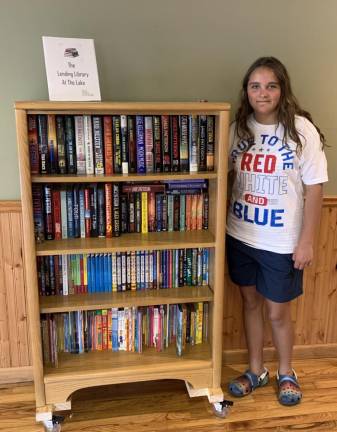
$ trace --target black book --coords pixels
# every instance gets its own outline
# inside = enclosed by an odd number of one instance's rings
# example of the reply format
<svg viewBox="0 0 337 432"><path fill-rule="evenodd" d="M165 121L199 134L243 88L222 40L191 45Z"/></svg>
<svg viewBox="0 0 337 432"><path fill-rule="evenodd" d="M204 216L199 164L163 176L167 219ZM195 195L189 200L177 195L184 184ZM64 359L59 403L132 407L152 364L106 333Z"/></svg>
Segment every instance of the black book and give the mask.
<svg viewBox="0 0 337 432"><path fill-rule="evenodd" d="M67 115L64 117L65 139L66 158L67 172L69 174L76 174L77 170L76 151L75 133L74 124L74 120L73 116Z"/></svg>
<svg viewBox="0 0 337 432"><path fill-rule="evenodd" d="M64 117L60 115L56 115L56 132L57 150L58 160L57 158L58 168L58 173L61 174L67 174L66 158L65 135L64 121Z"/></svg>

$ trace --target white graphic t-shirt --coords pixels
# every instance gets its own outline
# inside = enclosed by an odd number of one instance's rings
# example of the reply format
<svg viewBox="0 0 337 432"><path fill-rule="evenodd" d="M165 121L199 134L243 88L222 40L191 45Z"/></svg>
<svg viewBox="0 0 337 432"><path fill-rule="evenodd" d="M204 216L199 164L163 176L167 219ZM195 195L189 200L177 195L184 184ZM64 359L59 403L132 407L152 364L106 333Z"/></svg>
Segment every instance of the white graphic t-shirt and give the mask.
<svg viewBox="0 0 337 432"><path fill-rule="evenodd" d="M228 213L227 233L233 237L255 248L280 253L292 253L297 243L301 228L303 215L303 184L308 185L322 183L328 181L326 156L321 149L321 142L317 131L313 124L304 117L296 116L295 124L302 143L302 151L300 155L296 155L296 143L291 140L282 143L284 131L283 125L265 125L257 123L252 115L249 120L249 126L255 137L254 144L247 152L248 143L234 136L235 123L231 125L230 133L229 170L234 169L234 182L230 206Z"/></svg>

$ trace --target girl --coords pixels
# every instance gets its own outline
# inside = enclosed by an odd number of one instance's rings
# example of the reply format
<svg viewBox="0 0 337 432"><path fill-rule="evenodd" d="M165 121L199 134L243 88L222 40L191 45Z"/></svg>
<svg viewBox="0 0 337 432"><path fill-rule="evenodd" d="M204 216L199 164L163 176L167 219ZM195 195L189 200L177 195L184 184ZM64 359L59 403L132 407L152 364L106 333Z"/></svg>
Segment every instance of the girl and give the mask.
<svg viewBox="0 0 337 432"><path fill-rule="evenodd" d="M292 367L293 331L291 318L290 301L302 294L302 279L303 269L312 264L314 234L319 225L322 197L322 183L327 181L327 164L323 149L325 138L313 121L309 113L301 109L292 92L289 76L283 64L274 57L262 57L255 61L248 70L243 80L240 106L231 127L229 161L234 177L232 195L228 217L227 240L229 274L234 283L239 285L243 301L244 325L249 357L249 370L229 383L229 392L235 396L243 396L268 383L269 374L263 363L263 306L265 302L272 329L273 340L278 356L277 378L279 403L286 405L294 405L301 401L302 395L296 374Z"/></svg>

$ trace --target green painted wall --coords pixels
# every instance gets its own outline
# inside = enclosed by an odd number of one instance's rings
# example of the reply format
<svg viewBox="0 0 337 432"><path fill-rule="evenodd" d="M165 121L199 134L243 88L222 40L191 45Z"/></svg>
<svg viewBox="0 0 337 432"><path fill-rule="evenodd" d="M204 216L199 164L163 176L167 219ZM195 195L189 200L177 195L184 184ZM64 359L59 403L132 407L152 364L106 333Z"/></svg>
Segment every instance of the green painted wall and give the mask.
<svg viewBox="0 0 337 432"><path fill-rule="evenodd" d="M328 151L330 182L325 188L325 195L337 195L337 154L335 150L337 139L337 70L336 31L337 0L120 0L0 0L0 66L1 92L0 115L0 199L18 199L20 195L13 102L17 100L48 99L42 45L42 35L94 38L103 100L166 101L177 101L207 99L211 101L229 101L236 107L241 78L246 69L259 55L273 55L280 58L287 66L291 76L294 90L303 107L311 112L314 119L326 135L331 146Z"/></svg>

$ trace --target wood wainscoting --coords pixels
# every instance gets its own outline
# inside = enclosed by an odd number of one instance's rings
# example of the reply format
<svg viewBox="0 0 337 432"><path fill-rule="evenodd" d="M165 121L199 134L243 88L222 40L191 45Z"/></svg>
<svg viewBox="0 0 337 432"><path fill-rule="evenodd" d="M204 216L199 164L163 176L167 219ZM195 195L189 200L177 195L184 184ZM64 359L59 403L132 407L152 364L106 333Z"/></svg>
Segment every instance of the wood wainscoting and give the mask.
<svg viewBox="0 0 337 432"><path fill-rule="evenodd" d="M294 358L337 357L337 219L337 197L324 197L320 231L317 237L315 252L316 258L313 266L305 270L304 285L304 295L292 303L292 313L295 330ZM22 255L22 226L20 201L0 201L0 382L16 382L32 380L32 371L26 309L26 295ZM245 362L247 358L243 328L240 297L237 287L227 279L228 285L226 291L224 309L224 325L223 334L224 362L229 363ZM272 346L271 329L266 321L265 351L267 360L275 360L275 352Z"/></svg>
<svg viewBox="0 0 337 432"><path fill-rule="evenodd" d="M32 372L26 302L26 293L24 281L24 275L22 251L22 226L21 201L0 201L0 382L15 382L31 380L33 376Z"/></svg>

